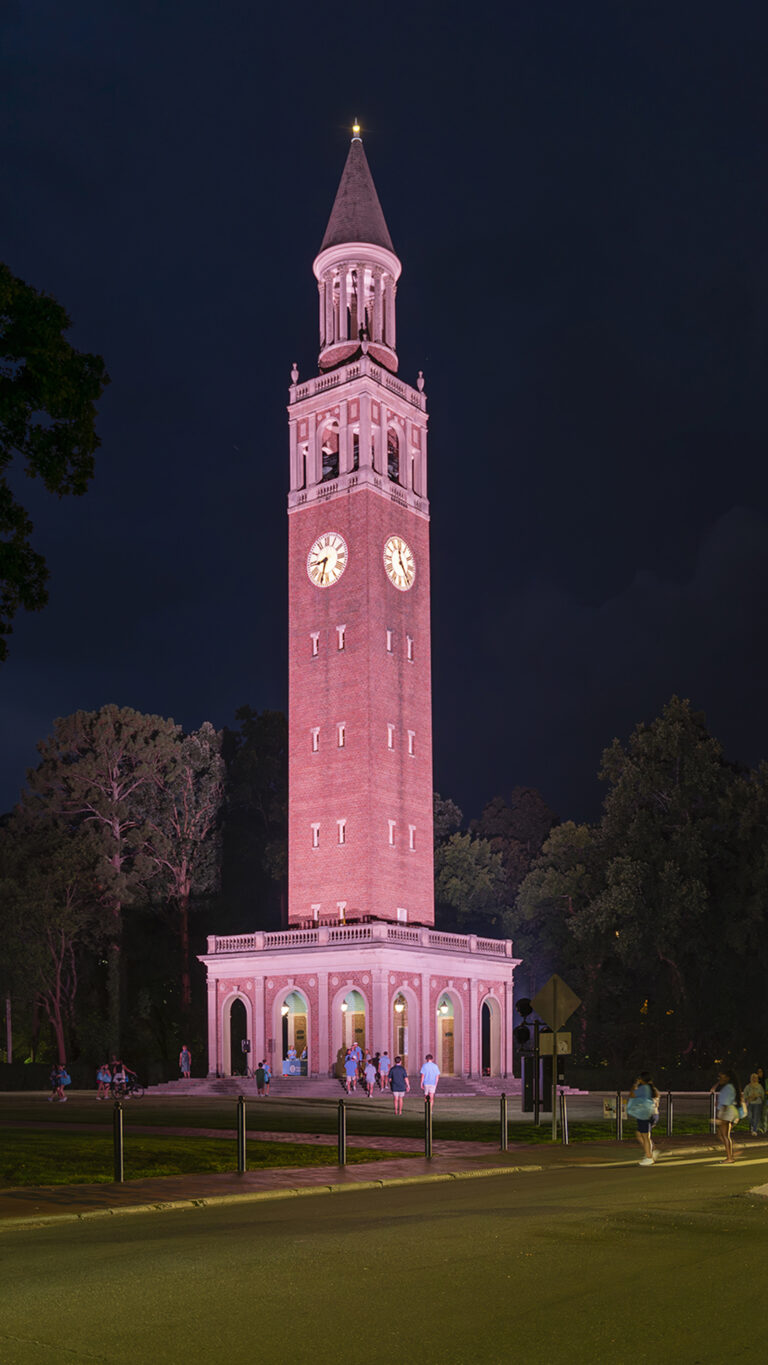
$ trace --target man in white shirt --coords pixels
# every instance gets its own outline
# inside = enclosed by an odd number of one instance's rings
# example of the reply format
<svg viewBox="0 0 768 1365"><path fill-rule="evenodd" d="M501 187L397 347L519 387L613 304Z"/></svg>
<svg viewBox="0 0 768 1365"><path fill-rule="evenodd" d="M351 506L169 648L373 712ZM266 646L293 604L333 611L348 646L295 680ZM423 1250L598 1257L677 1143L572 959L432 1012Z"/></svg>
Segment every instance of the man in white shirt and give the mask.
<svg viewBox="0 0 768 1365"><path fill-rule="evenodd" d="M422 1066L420 1071L421 1081L421 1087L425 1095L429 1099L430 1107L434 1102L434 1098L440 1074L439 1069L433 1059L432 1054L427 1054L425 1062Z"/></svg>

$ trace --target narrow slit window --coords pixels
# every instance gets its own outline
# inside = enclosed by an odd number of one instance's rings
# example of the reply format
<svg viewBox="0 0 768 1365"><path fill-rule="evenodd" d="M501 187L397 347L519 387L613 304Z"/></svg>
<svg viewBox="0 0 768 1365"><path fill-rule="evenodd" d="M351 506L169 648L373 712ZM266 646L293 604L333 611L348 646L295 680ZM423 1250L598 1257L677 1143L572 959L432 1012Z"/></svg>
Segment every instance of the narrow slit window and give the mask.
<svg viewBox="0 0 768 1365"><path fill-rule="evenodd" d="M337 902L337 906L339 918L341 922L345 922L345 916L346 912L347 902L342 900Z"/></svg>
<svg viewBox="0 0 768 1365"><path fill-rule="evenodd" d="M416 851L416 827L413 825L409 825L409 847L410 851Z"/></svg>
<svg viewBox="0 0 768 1365"><path fill-rule="evenodd" d="M387 724L387 746L389 750L393 750L395 746L394 744L395 728L394 724Z"/></svg>
<svg viewBox="0 0 768 1365"><path fill-rule="evenodd" d="M386 632L386 646L387 652L392 653L393 651L393 633L389 628Z"/></svg>
<svg viewBox="0 0 768 1365"><path fill-rule="evenodd" d="M310 637L311 639L311 653L312 657L316 657L319 652L319 639L320 637L319 632L312 632Z"/></svg>
<svg viewBox="0 0 768 1365"><path fill-rule="evenodd" d="M414 641L412 636L408 635L406 637L406 647L407 645L406 653L407 661L413 662L414 658Z"/></svg>
<svg viewBox="0 0 768 1365"><path fill-rule="evenodd" d="M404 923L408 921L408 909L401 907L397 907L396 912L397 920Z"/></svg>
<svg viewBox="0 0 768 1365"><path fill-rule="evenodd" d="M337 724L337 747L341 748L345 747L346 735L346 722L342 722Z"/></svg>
<svg viewBox="0 0 768 1365"><path fill-rule="evenodd" d="M320 913L321 907L321 903L314 903L311 905L312 917L313 920L316 924L319 920Z"/></svg>
<svg viewBox="0 0 768 1365"><path fill-rule="evenodd" d="M311 827L312 839L312 847L315 848L319 847L320 843L320 823L312 823Z"/></svg>
<svg viewBox="0 0 768 1365"><path fill-rule="evenodd" d="M396 821L392 819L388 820L389 834L389 845L393 847L395 846L396 838Z"/></svg>
<svg viewBox="0 0 768 1365"><path fill-rule="evenodd" d="M337 819L338 839L338 844L343 846L346 842L346 819Z"/></svg>
<svg viewBox="0 0 768 1365"><path fill-rule="evenodd" d="M415 756L415 731L409 729L408 734L408 752L410 756Z"/></svg>
<svg viewBox="0 0 768 1365"><path fill-rule="evenodd" d="M337 639L337 646L338 650L345 650L345 641L346 625L340 625L336 627Z"/></svg>
<svg viewBox="0 0 768 1365"><path fill-rule="evenodd" d="M311 729L311 748L312 752L318 752L319 748L319 739L320 731L319 727Z"/></svg>

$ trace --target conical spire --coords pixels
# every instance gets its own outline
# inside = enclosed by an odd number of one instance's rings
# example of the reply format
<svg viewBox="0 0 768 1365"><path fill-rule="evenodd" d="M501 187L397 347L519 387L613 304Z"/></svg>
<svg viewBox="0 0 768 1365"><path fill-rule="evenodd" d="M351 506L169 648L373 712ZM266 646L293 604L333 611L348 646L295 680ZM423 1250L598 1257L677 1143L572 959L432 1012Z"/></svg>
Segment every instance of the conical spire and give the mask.
<svg viewBox="0 0 768 1365"><path fill-rule="evenodd" d="M350 242L367 243L382 247L395 253L360 137L356 134L353 138L320 250Z"/></svg>

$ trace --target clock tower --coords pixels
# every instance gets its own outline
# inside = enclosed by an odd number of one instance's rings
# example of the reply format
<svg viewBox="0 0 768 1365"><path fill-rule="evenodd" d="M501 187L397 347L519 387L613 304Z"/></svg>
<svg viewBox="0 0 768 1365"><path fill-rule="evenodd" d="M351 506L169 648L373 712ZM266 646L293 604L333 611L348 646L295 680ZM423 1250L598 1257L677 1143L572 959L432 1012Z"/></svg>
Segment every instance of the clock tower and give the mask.
<svg viewBox="0 0 768 1365"><path fill-rule="evenodd" d="M209 1074L217 1083L242 1088L243 1058L267 1059L287 1086L300 1088L314 1078L321 1094L331 1094L351 1044L399 1056L415 1074L426 1052L433 1052L442 1073L486 1088L496 1081L512 1091L514 958L510 941L441 932L434 927L429 524L427 493L427 413L421 373L414 388L398 376L396 305L400 268L356 127L314 271L319 301L319 372L305 381L293 366L289 399L289 924L279 933L253 927L235 935L211 935L202 961L207 973Z"/></svg>
<svg viewBox="0 0 768 1365"><path fill-rule="evenodd" d="M429 512L427 497L427 416L421 376L416 389L397 378L396 293L400 270L359 135L355 132L314 271L319 295L319 375L300 384L295 368L290 392L289 593L289 923L301 924L388 920L429 925L434 924L430 633Z"/></svg>

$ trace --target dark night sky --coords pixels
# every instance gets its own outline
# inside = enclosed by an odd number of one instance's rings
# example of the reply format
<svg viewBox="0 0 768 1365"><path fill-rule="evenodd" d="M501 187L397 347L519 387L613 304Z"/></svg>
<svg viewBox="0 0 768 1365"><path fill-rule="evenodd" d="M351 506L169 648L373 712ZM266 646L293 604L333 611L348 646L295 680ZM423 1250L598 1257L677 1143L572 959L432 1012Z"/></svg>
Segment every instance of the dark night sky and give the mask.
<svg viewBox="0 0 768 1365"><path fill-rule="evenodd" d="M3 7L0 68L3 107L1 256L18 276L58 297L74 318L73 343L104 355L113 381L100 405L98 475L86 497L58 502L18 479L52 572L50 605L41 615L19 616L0 678L0 810L10 807L54 717L112 702L170 716L187 726L233 723L236 706L286 707L286 581L287 391L292 360L308 378L317 359L316 288L311 269L338 183L355 114L402 267L398 317L401 375L412 383L423 368L431 418L435 784L470 814L514 784L536 785L563 817L593 818L601 794L595 775L603 747L679 692L703 709L730 756L754 764L768 754L766 603L768 592L768 473L766 469L768 12L764 3L576 4L569 0L476 8L467 4L263 5L256 0L11 3Z"/></svg>

